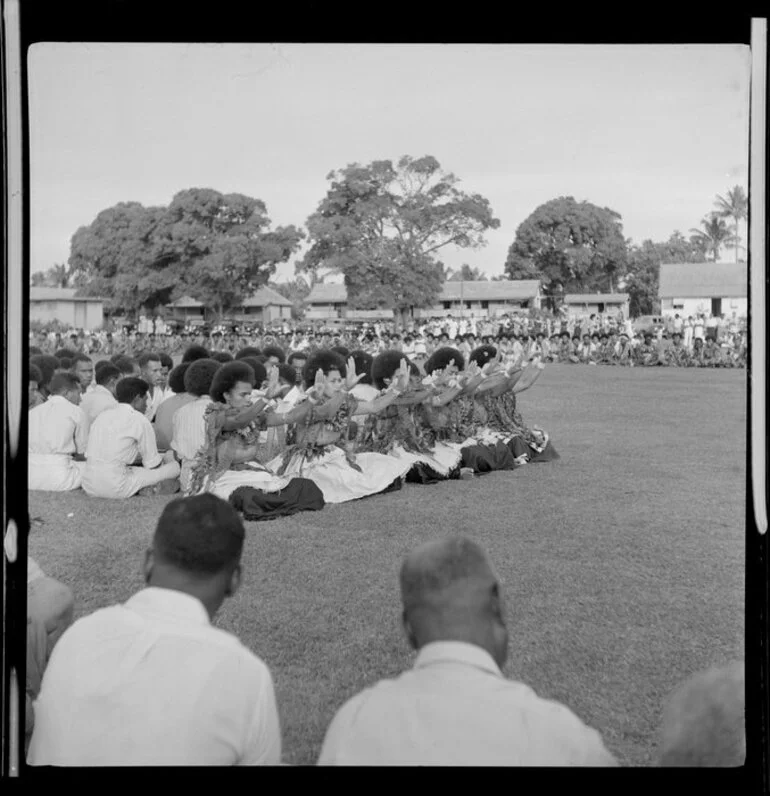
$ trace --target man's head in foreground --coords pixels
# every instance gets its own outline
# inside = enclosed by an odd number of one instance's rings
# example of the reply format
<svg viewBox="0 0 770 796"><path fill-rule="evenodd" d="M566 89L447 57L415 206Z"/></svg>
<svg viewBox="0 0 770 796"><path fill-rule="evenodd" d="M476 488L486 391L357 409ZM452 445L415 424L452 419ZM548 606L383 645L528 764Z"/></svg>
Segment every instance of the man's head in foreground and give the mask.
<svg viewBox="0 0 770 796"><path fill-rule="evenodd" d="M473 541L462 537L453 537L423 544L406 556L401 569L400 580L403 609L403 622L410 644L417 650L430 643L444 641L458 641L473 644L486 650L502 669L508 654L508 636L499 581L483 549Z"/></svg>
<svg viewBox="0 0 770 796"><path fill-rule="evenodd" d="M194 596L202 602L212 619L225 599L234 595L240 585L241 571L240 563L245 533L242 520L234 508L211 493L191 497L176 499L167 504L158 521L151 548L145 553L144 574L147 586L176 590Z"/></svg>
<svg viewBox="0 0 770 796"><path fill-rule="evenodd" d="M745 667L743 661L735 661L723 667L716 667L698 673L679 686L669 699L664 711L659 741L659 764L663 767L736 767L744 765L746 754L745 707Z"/></svg>

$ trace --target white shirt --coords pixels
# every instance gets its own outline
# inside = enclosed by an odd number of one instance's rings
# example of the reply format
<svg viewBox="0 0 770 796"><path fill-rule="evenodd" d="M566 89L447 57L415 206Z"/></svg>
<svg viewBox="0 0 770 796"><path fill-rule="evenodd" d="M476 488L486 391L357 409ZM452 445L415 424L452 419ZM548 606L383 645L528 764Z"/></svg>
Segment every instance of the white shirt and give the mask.
<svg viewBox="0 0 770 796"><path fill-rule="evenodd" d="M105 766L279 764L281 753L280 727L271 675L268 667L233 635L212 626L203 604L191 596L171 589L145 588L123 604L102 609L72 624L57 643L47 667L35 709L35 728L28 755L30 765Z"/></svg>
<svg viewBox="0 0 770 796"><path fill-rule="evenodd" d="M205 444L206 440L206 434L204 416L206 408L211 402L210 396L202 396L178 409L173 416L172 425L173 430L171 444L171 448L179 454L180 459L191 461Z"/></svg>
<svg viewBox="0 0 770 796"><path fill-rule="evenodd" d="M164 392L160 387L156 386L150 388L150 398L147 402L147 407L145 413L145 417L151 422L153 421L158 408L164 399Z"/></svg>
<svg viewBox="0 0 770 796"><path fill-rule="evenodd" d="M102 411L116 406L118 402L114 396L108 389L101 385L95 385L94 388L86 391L81 400L80 407L84 413L90 425Z"/></svg>
<svg viewBox="0 0 770 796"><path fill-rule="evenodd" d="M85 453L89 432L87 419L80 407L73 404L62 395L51 395L47 401L30 410L28 416L28 441L29 453L47 455Z"/></svg>
<svg viewBox="0 0 770 796"><path fill-rule="evenodd" d="M152 426L145 416L126 403L118 403L113 408L103 411L96 419L90 429L86 453L87 465L98 466L102 464L131 466L140 455L144 468L156 468L163 460L157 449L156 440Z"/></svg>
<svg viewBox="0 0 770 796"><path fill-rule="evenodd" d="M327 732L318 764L356 765L575 766L612 766L616 764L596 731L588 727L565 706L539 697L528 686L505 678L489 653L477 646L461 642L439 642L426 645L420 650L413 669L392 680L384 680L349 700L336 715Z"/></svg>

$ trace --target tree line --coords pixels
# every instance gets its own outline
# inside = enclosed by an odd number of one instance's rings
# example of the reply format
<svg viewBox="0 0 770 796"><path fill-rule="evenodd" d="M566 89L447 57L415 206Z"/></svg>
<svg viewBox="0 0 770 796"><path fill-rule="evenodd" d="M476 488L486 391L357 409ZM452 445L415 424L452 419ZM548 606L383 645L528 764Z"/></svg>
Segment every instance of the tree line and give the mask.
<svg viewBox="0 0 770 796"><path fill-rule="evenodd" d="M32 275L32 284L78 288L80 294L104 296L111 311L152 311L188 294L224 317L262 285L270 284L299 306L315 284L331 273L344 276L349 306L355 309L391 309L398 320L406 317L412 308L429 307L437 301L444 281L486 279L480 271L466 263L454 271L444 265L441 254L450 249L478 250L486 244L485 233L500 226L486 197L460 189L460 180L433 157L403 157L395 163L387 160L351 165L327 174L328 190L302 228L293 225L273 227L264 201L237 193L225 194L209 188L189 188L176 194L168 206L146 207L136 202L124 202L101 211L90 225L79 228L71 239L69 262ZM517 229L501 274L491 279L539 279L552 305L565 293L623 291L630 293L632 313L649 313L657 296L657 273L661 262L701 262L718 259L722 247L734 244L736 262L739 257L739 225L747 216L747 199L738 185L716 201L715 208L687 238L676 230L666 242L643 241L639 246L624 238L619 212L570 197L558 197L536 208ZM295 264L295 279L279 284L271 282L277 267L297 254L305 241L308 248Z"/></svg>

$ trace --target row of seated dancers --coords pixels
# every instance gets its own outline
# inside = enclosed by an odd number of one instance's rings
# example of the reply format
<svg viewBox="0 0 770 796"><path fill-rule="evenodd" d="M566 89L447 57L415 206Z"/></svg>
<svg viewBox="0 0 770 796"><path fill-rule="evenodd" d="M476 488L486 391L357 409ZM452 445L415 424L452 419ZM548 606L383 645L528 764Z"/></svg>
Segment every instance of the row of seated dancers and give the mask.
<svg viewBox="0 0 770 796"><path fill-rule="evenodd" d="M49 397L29 410L29 489L59 491L81 488L91 497L114 498L181 491L186 496L207 492L232 500L247 517L256 519L319 508L399 488L405 482L432 483L559 458L545 431L527 426L517 408L517 395L534 384L545 366L538 359L507 366L492 345L475 348L467 363L461 352L449 346L437 350L420 368L397 350L386 351L375 357L358 350L346 359L337 351L322 348L282 363L283 352L274 351L268 359L244 348L233 361L221 362L192 346L168 376L168 396L157 386L162 364L159 354L145 353L138 362L139 373L130 375L111 362L97 363L94 384L83 388L83 373L56 370L45 386Z"/></svg>
<svg viewBox="0 0 770 796"><path fill-rule="evenodd" d="M36 767L277 765L283 762L281 709L283 670L272 670L234 635L214 626L214 619L225 600L235 594L243 580L241 562L245 539L244 523L233 506L212 494L170 500L161 514L143 564L145 586L123 604L103 607L73 623L73 592L30 565L27 685L27 763ZM319 748L318 764L353 766L617 766L623 750L609 751L600 733L564 704L538 695L531 687L504 674L509 647L508 613L501 579L484 550L470 538L449 536L428 541L406 554L399 573L404 636L416 654L412 667L399 675L359 684L364 688L336 709ZM744 663L737 661L695 674L671 694L663 712L654 762L663 766L741 767L746 759Z"/></svg>

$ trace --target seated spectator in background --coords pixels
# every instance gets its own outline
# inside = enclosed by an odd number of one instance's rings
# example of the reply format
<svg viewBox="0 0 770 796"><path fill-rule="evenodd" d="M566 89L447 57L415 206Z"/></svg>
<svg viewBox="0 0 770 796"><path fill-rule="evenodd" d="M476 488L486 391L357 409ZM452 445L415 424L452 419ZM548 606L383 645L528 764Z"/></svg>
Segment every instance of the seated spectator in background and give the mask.
<svg viewBox="0 0 770 796"><path fill-rule="evenodd" d="M195 396L186 392L184 384L185 373L192 363L187 362L179 365L173 369L169 375L168 384L172 392L172 396L165 399L158 408L153 426L156 438L156 443L159 451L163 452L170 449L173 432L173 418L176 412L185 405L195 400Z"/></svg>
<svg viewBox="0 0 770 796"><path fill-rule="evenodd" d="M63 584L45 575L33 558L28 557L27 592L27 638L25 735L28 746L34 726L34 702L39 694L44 672L56 643L72 622L74 615L74 598L71 590Z"/></svg>
<svg viewBox="0 0 770 796"><path fill-rule="evenodd" d="M334 717L323 744L319 764L356 765L563 766L612 766L617 765L596 731L588 727L565 706L539 697L525 684L507 680L500 671L508 655L508 633L499 581L482 548L465 538L448 538L422 545L406 557L400 575L404 626L411 646L419 651L413 668L395 679L384 680L349 700Z"/></svg>
<svg viewBox="0 0 770 796"><path fill-rule="evenodd" d="M178 409L174 414L172 420L172 432L170 445L181 465L180 480L182 491L186 491L190 482L190 470L199 451L206 445L206 426L204 418L206 408L211 401L209 394L215 375L222 365L211 359L200 359L190 363L183 380L185 391L192 396L193 400Z"/></svg>
<svg viewBox="0 0 770 796"><path fill-rule="evenodd" d="M117 383L124 376L116 366L109 363L104 364L100 363L96 371L96 385L93 390L87 392L82 398L80 407L83 411L90 426L101 412L117 405L115 394Z"/></svg>
<svg viewBox="0 0 770 796"><path fill-rule="evenodd" d="M163 510L143 566L146 586L124 604L105 608L77 621L63 636L45 674L37 705L34 731L28 755L29 765L82 766L190 766L280 764L281 734L272 678L267 665L232 635L211 625L224 600L236 593L241 581L241 558L245 534L242 520L229 504L210 494L171 501Z"/></svg>
<svg viewBox="0 0 770 796"><path fill-rule="evenodd" d="M43 380L42 371L35 365L30 363L29 367L28 390L28 410L45 402L45 399L40 392L39 388Z"/></svg>
<svg viewBox="0 0 770 796"><path fill-rule="evenodd" d="M81 399L81 383L73 373L62 372L54 375L50 384L51 393L49 399L29 411L28 420L28 486L29 490L54 491L69 491L81 487L84 469L82 458L85 452L89 433L88 421L79 406Z"/></svg>
<svg viewBox="0 0 770 796"><path fill-rule="evenodd" d="M126 498L136 494L167 494L178 491L179 466L170 452L162 455L158 452L152 427L145 414L148 397L149 385L144 380L127 376L119 381L116 388L117 406L100 413L90 428L82 486L85 492L93 497L114 498Z"/></svg>
<svg viewBox="0 0 770 796"><path fill-rule="evenodd" d="M149 386L149 395L145 411L145 415L151 423L154 419L158 408L163 399L163 391L160 386L162 379L162 366L160 355L152 352L142 354L139 358L138 362L140 369L140 378L144 380Z"/></svg>
<svg viewBox="0 0 770 796"><path fill-rule="evenodd" d="M90 387L94 377L94 368L93 363L90 357L82 353L76 353L71 360L70 368L73 373L78 379L81 385L81 390L84 394L89 387Z"/></svg>
<svg viewBox="0 0 770 796"><path fill-rule="evenodd" d="M59 361L55 356L42 354L44 355L36 355L30 358L30 364L35 366L41 371L42 379L38 385L38 390L43 398L47 399L49 395L49 387L51 380L59 366Z"/></svg>
<svg viewBox="0 0 770 796"><path fill-rule="evenodd" d="M744 765L746 756L745 701L745 667L743 661L735 661L724 667L716 667L698 673L677 688L665 707L659 739L659 765L663 767L738 767Z"/></svg>
<svg viewBox="0 0 770 796"><path fill-rule="evenodd" d="M160 380L159 378L158 386L162 392L162 400L172 397L175 393L168 387L168 379L170 371L173 369L174 365L172 358L165 352L160 352L159 355L161 363Z"/></svg>
<svg viewBox="0 0 770 796"><path fill-rule="evenodd" d="M658 347L653 341L653 334L648 331L643 334L643 342L635 349L634 353L636 361L643 365L652 365L656 364L658 357Z"/></svg>

